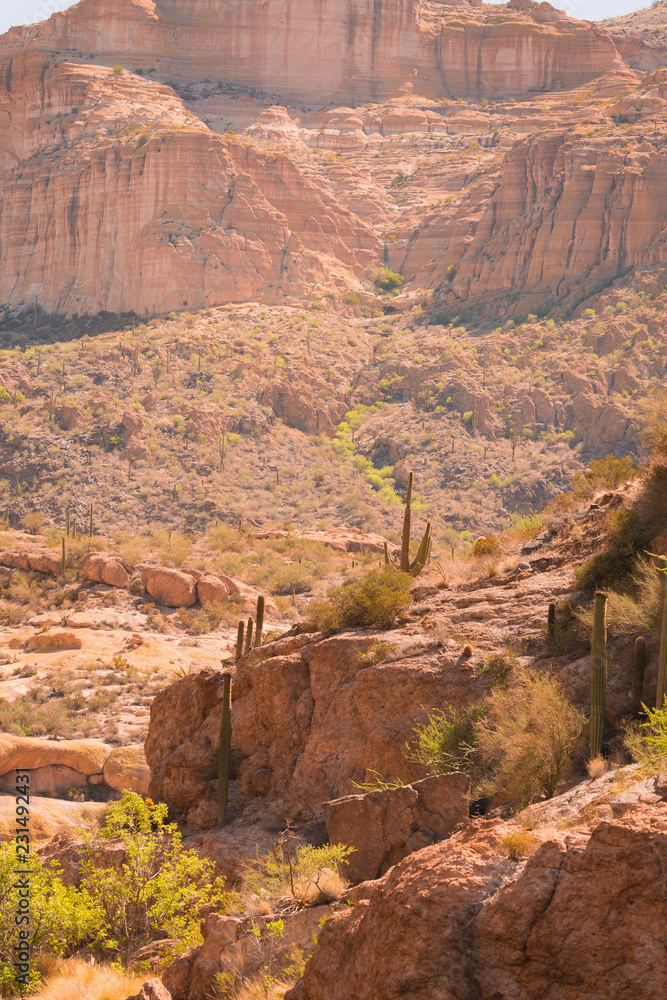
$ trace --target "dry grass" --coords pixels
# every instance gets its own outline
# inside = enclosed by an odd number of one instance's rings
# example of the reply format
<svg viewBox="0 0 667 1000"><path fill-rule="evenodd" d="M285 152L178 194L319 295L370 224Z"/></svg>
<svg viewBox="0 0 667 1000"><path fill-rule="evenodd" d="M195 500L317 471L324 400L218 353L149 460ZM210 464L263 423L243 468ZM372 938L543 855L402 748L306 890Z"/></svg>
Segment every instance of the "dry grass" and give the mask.
<svg viewBox="0 0 667 1000"><path fill-rule="evenodd" d="M609 763L601 756L597 756L587 762L586 767L589 777L595 779L600 777L610 769Z"/></svg>
<svg viewBox="0 0 667 1000"><path fill-rule="evenodd" d="M124 1000L133 993L138 993L146 977L134 977L102 965L93 965L79 959L46 962L43 972L45 979L44 986L29 1000Z"/></svg>

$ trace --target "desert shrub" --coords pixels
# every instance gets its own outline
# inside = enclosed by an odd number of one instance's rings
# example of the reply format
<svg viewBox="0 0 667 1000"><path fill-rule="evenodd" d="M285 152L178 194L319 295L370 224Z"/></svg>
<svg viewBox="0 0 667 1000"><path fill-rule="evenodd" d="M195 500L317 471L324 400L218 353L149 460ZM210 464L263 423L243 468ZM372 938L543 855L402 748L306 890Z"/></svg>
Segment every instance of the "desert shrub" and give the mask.
<svg viewBox="0 0 667 1000"><path fill-rule="evenodd" d="M178 615L182 625L190 632L195 635L207 633L213 631L221 625L232 625L238 622L238 608L235 604L222 603L199 608L178 608Z"/></svg>
<svg viewBox="0 0 667 1000"><path fill-rule="evenodd" d="M640 558L635 561L628 588L624 591L608 591L607 614L607 621L610 631L618 635L630 636L642 633L658 632L661 619L663 598L660 574L650 559ZM577 611L577 618L588 631L593 626L593 606L588 606Z"/></svg>
<svg viewBox="0 0 667 1000"><path fill-rule="evenodd" d="M634 761L640 764L644 770L651 771L663 767L667 756L667 702L662 709L642 707L646 717L645 721L641 723L635 722L626 726L624 736L624 745Z"/></svg>
<svg viewBox="0 0 667 1000"><path fill-rule="evenodd" d="M44 982L32 1000L91 1000L125 1000L128 996L137 994L146 978L145 974L139 978L107 965L91 964L89 960L80 958L61 959L40 959L40 966L44 966L43 972Z"/></svg>
<svg viewBox="0 0 667 1000"><path fill-rule="evenodd" d="M415 739L407 754L408 759L420 766L428 775L432 775L454 771L460 771L469 775L474 785L479 781L482 771L482 763L479 751L477 732L478 724L485 714L486 706L477 704L460 709L447 705L430 713L427 722L414 728Z"/></svg>
<svg viewBox="0 0 667 1000"><path fill-rule="evenodd" d="M124 71L122 65L116 63L112 68L112 75L115 77L119 77L123 75Z"/></svg>
<svg viewBox="0 0 667 1000"><path fill-rule="evenodd" d="M302 844L291 848L288 857L287 844L279 844L269 853L262 857L258 855L243 866L242 873L244 895L250 894L250 905L260 907L267 904L281 909L312 904L335 898L344 891L346 884L343 874L343 864L354 849L341 844L316 847L309 844Z"/></svg>
<svg viewBox="0 0 667 1000"><path fill-rule="evenodd" d="M29 696L22 696L11 702L0 701L0 730L18 735L31 736L39 736L48 735L65 737L70 736L79 728L79 718L75 712L68 709L63 700L51 700L41 704ZM43 696L48 697L48 689Z"/></svg>
<svg viewBox="0 0 667 1000"><path fill-rule="evenodd" d="M604 459L590 461L586 470L576 473L571 482L569 491L558 495L545 508L547 516L550 520L555 515L565 512L575 505L585 502L601 491L615 489L625 482L634 478L638 475L638 470L634 467L632 458L628 456L618 459L611 455L607 455Z"/></svg>
<svg viewBox="0 0 667 1000"><path fill-rule="evenodd" d="M521 667L516 669L510 687L495 690L489 697L488 710L476 727L481 760L489 772L484 784L488 794L499 795L512 806L523 806L542 797L551 798L559 782L566 774L571 762L572 747L584 724L584 716L571 703L557 679L548 674Z"/></svg>
<svg viewBox="0 0 667 1000"><path fill-rule="evenodd" d="M581 644L581 627L578 622L577 613L568 599L558 603L556 609L556 619L551 629L544 623L543 627L546 649L549 656L557 657L565 655L571 652Z"/></svg>
<svg viewBox="0 0 667 1000"><path fill-rule="evenodd" d="M97 950L116 955L125 969L132 966L134 952L154 940L169 939L174 942L170 953L175 954L197 945L201 939L199 924L203 914L211 907L222 910L228 906L229 896L225 894L222 880L214 876L214 863L184 846L176 824L166 824L167 806L146 801L138 794L125 791L121 800L110 804L100 825L85 831L80 869L82 890L88 893L97 914L96 934L92 946ZM108 865L108 841L122 844L124 855L120 866Z"/></svg>
<svg viewBox="0 0 667 1000"><path fill-rule="evenodd" d="M20 841L0 843L0 996L7 997L22 995L38 986L40 978L34 960L43 954L62 955L71 947L92 932L96 917L91 899L86 892L66 886L62 879L62 869L54 863L43 865L33 856L23 854ZM27 982L23 984L17 980L14 964L14 948L23 942L29 944L33 959ZM21 900L21 879L28 879L30 890L30 924L17 923ZM15 873L19 869L28 875ZM27 937L21 937L22 931Z"/></svg>
<svg viewBox="0 0 667 1000"><path fill-rule="evenodd" d="M363 576L353 579L341 587L330 590L326 598L313 600L307 610L304 626L307 631L321 631L327 636L347 628L359 627L374 628L390 628L410 603L409 589L413 581L409 575L390 567L383 569L373 570Z"/></svg>
<svg viewBox="0 0 667 1000"><path fill-rule="evenodd" d="M499 541L495 534L488 535L479 537L475 542L472 549L472 555L476 558L487 556L495 556L500 555L501 549Z"/></svg>
<svg viewBox="0 0 667 1000"><path fill-rule="evenodd" d="M388 267L383 266L376 269L373 274L373 282L377 290L384 292L389 292L399 288L403 283L404 279L399 273L391 271Z"/></svg>
<svg viewBox="0 0 667 1000"><path fill-rule="evenodd" d="M270 579L270 587L273 594L284 595L307 593L312 590L315 584L314 576L306 568L297 564L295 565L283 565L276 571Z"/></svg>
<svg viewBox="0 0 667 1000"><path fill-rule="evenodd" d="M504 835L498 842L498 850L512 861L519 862L530 853L533 846L533 840L526 830L510 832Z"/></svg>
<svg viewBox="0 0 667 1000"><path fill-rule="evenodd" d="M512 673L517 663L516 655L510 647L505 654L491 654L487 657L483 666L479 672L479 676L493 687L500 686L506 686L510 681Z"/></svg>
<svg viewBox="0 0 667 1000"><path fill-rule="evenodd" d="M357 653L357 661L360 666L373 666L385 662L388 656L394 653L396 649L396 644L388 642L375 641L363 652Z"/></svg>
<svg viewBox="0 0 667 1000"><path fill-rule="evenodd" d="M589 592L610 587L618 588L629 584L633 573L638 552L647 544L651 532L641 525L635 512L623 511L609 517L608 524L610 539L606 548L575 569L575 581L578 587Z"/></svg>
<svg viewBox="0 0 667 1000"><path fill-rule="evenodd" d="M35 535L39 533L44 525L45 521L45 516L43 511L35 511L27 514L21 519L21 523L24 529L31 534Z"/></svg>

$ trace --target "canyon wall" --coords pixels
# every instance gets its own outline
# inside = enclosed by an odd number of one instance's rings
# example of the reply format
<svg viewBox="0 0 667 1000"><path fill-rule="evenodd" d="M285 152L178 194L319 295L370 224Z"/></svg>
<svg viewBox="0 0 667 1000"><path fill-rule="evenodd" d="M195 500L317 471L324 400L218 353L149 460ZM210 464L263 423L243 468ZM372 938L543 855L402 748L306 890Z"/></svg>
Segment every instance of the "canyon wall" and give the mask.
<svg viewBox="0 0 667 1000"><path fill-rule="evenodd" d="M275 94L310 105L321 100L360 102L383 100L410 91L426 96L483 97L521 96L533 91L576 86L622 64L611 39L596 26L569 18L549 6L528 1L501 6L462 2L453 6L409 0L227 0L223 4L209 0L84 0L40 25L10 30L2 47L8 53L27 44L52 53L76 52L85 58L108 64L121 63L132 69L152 69L159 79L186 83L208 79Z"/></svg>

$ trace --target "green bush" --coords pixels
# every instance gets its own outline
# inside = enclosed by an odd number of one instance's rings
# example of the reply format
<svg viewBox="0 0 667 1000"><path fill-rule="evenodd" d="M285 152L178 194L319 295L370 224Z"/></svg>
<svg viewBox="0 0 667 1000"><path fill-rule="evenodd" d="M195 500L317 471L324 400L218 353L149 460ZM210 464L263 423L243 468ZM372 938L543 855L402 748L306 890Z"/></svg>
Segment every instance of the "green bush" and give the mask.
<svg viewBox="0 0 667 1000"><path fill-rule="evenodd" d="M253 897L253 902L280 908L288 908L334 898L345 888L342 866L354 849L341 844L316 847L309 844L301 844L291 848L289 859L286 847L279 844L269 853L262 857L258 855L242 867L243 889Z"/></svg>
<svg viewBox="0 0 667 1000"><path fill-rule="evenodd" d="M643 710L646 716L646 721L640 724L635 722L626 727L624 738L624 745L634 760L641 765L643 770L650 771L663 767L667 756L667 704L661 709L653 709L643 705Z"/></svg>
<svg viewBox="0 0 667 1000"><path fill-rule="evenodd" d="M607 614L608 629L614 634L628 636L647 633L658 633L662 612L662 591L660 574L650 559L640 558L635 560L628 586L624 591L608 591ZM580 610L576 616L588 632L593 625L593 607L589 606Z"/></svg>
<svg viewBox="0 0 667 1000"><path fill-rule="evenodd" d="M403 283L404 279L399 273L391 271L388 267L383 266L377 269L373 275L373 281L377 290L384 292L390 292L399 288Z"/></svg>
<svg viewBox="0 0 667 1000"><path fill-rule="evenodd" d="M38 986L40 978L34 960L44 953L62 957L74 945L87 937L95 927L96 915L92 901L86 892L66 886L62 879L62 869L54 863L42 866L34 856L23 857L20 843L12 842L0 843L0 997L12 997L31 992ZM32 956L32 967L26 983L17 980L17 974L24 975L23 970L17 970L14 965L15 947L22 943L28 943ZM16 923L21 901L19 894L22 879L29 879L31 924ZM17 869L30 874L16 875Z"/></svg>
<svg viewBox="0 0 667 1000"><path fill-rule="evenodd" d="M584 716L572 705L557 679L547 673L540 673L527 668L516 668L510 687L495 690L489 697L488 710L476 727L481 760L487 772L484 787L488 794L499 795L512 806L521 807L542 797L551 798L559 782L566 774L570 765L572 747L584 724Z"/></svg>
<svg viewBox="0 0 667 1000"><path fill-rule="evenodd" d="M373 570L366 574L330 591L325 599L315 599L309 606L304 623L305 631L321 631L327 636L348 628L360 627L371 628L391 628L410 602L409 589L413 581L411 576L391 567Z"/></svg>
<svg viewBox="0 0 667 1000"><path fill-rule="evenodd" d="M478 746L477 727L486 710L485 705L473 705L459 710L447 704L443 709L436 709L430 714L426 723L414 728L416 740L407 755L409 760L423 768L428 775L432 775L454 771L460 771L469 775L474 785L481 777L481 759Z"/></svg>
<svg viewBox="0 0 667 1000"><path fill-rule="evenodd" d="M99 829L85 832L80 870L82 891L88 894L98 916L94 948L115 954L125 968L132 967L134 952L156 939L171 939L174 943L172 953L176 954L195 946L201 941L199 925L203 915L212 909L225 909L229 902L222 880L214 876L215 864L195 851L184 847L176 825L166 823L167 805L144 800L139 794L125 791L121 800L110 804ZM108 841L122 844L124 855L120 866L108 865Z"/></svg>
<svg viewBox="0 0 667 1000"><path fill-rule="evenodd" d="M610 539L606 548L574 570L575 581L578 587L591 593L599 589L620 588L630 585L636 565L637 554L648 542L650 534L640 523L636 513L628 511L622 511L609 516L607 524L610 532Z"/></svg>

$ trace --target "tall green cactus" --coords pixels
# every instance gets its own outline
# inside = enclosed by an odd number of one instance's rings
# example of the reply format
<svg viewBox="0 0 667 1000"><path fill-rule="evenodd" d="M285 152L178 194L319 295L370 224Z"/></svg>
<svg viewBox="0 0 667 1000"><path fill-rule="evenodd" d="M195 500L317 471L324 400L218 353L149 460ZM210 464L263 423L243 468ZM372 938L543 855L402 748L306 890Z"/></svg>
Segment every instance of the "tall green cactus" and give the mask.
<svg viewBox="0 0 667 1000"><path fill-rule="evenodd" d="M635 642L634 653L634 665L633 688L632 695L634 700L639 701L641 700L643 692L644 676L647 662L646 657L646 643L644 637L638 637Z"/></svg>
<svg viewBox="0 0 667 1000"><path fill-rule="evenodd" d="M607 594L598 591L595 596L593 633L592 640L590 670L590 755L592 759L601 755L604 729L607 668L606 645L606 614Z"/></svg>
<svg viewBox="0 0 667 1000"><path fill-rule="evenodd" d="M218 775L218 810L217 819L218 825L222 825L225 820L228 802L229 781L231 748L231 677L230 673L225 673L223 679L223 691L219 746Z"/></svg>
<svg viewBox="0 0 667 1000"><path fill-rule="evenodd" d="M556 607L554 603L550 603L548 609L547 626L548 624L548 634L551 638L554 634L556 619Z"/></svg>
<svg viewBox="0 0 667 1000"><path fill-rule="evenodd" d="M658 667L658 676L656 696L656 707L662 710L667 692L667 557L662 556L660 562L660 574L662 578L663 604L663 610Z"/></svg>
<svg viewBox="0 0 667 1000"><path fill-rule="evenodd" d="M244 650L244 655L251 651L252 646L253 628L253 619L249 617L247 624L246 636Z"/></svg>
<svg viewBox="0 0 667 1000"><path fill-rule="evenodd" d="M417 577L423 570L429 556L432 542L431 523L427 522L425 532L415 559L411 563L409 554L410 544L411 522L411 499L413 483L413 473L411 472L409 477L402 533L401 554L400 563L392 555L390 559L386 542L384 547L385 565L394 565L403 572L407 573L413 577Z"/></svg>
<svg viewBox="0 0 667 1000"><path fill-rule="evenodd" d="M262 636L265 608L265 598L263 595L259 595L257 599L256 617L255 636L254 644L255 648L261 647L262 643Z"/></svg>
<svg viewBox="0 0 667 1000"><path fill-rule="evenodd" d="M237 641L235 657L235 663L239 660L243 654L245 625L243 620L240 620L238 626Z"/></svg>

